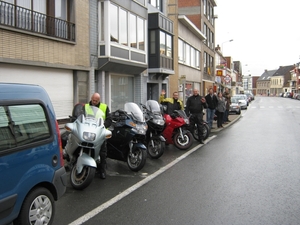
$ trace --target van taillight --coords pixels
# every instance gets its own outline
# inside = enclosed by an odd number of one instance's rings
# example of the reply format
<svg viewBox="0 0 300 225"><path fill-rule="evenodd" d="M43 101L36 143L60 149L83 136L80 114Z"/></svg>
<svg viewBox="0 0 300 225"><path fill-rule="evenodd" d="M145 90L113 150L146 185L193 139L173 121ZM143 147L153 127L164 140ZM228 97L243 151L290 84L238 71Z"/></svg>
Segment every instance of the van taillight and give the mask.
<svg viewBox="0 0 300 225"><path fill-rule="evenodd" d="M56 120L56 130L58 137L58 143L60 150L60 164L63 168L64 165L63 152L61 139L59 125L58 127L58 123Z"/></svg>

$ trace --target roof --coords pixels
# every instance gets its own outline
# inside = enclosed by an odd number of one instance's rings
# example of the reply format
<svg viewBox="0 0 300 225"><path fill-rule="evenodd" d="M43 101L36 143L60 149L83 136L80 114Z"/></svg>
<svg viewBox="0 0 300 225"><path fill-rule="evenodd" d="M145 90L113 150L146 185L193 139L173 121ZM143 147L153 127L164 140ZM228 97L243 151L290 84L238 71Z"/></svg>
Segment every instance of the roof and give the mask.
<svg viewBox="0 0 300 225"><path fill-rule="evenodd" d="M265 70L265 72L259 77L257 81L263 81L267 80L266 81L270 80L273 75L274 75L277 70L277 69L275 70Z"/></svg>
<svg viewBox="0 0 300 225"><path fill-rule="evenodd" d="M291 65L287 66L280 66L278 70L275 72L273 76L283 76L287 74L290 74L290 72L293 68L294 70L294 65Z"/></svg>

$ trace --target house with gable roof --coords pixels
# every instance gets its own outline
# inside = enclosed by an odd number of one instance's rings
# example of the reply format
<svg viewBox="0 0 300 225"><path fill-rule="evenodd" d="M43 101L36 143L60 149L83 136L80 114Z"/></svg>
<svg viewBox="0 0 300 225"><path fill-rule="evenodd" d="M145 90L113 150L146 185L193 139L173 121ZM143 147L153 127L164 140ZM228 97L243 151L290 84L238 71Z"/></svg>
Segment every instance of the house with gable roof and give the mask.
<svg viewBox="0 0 300 225"><path fill-rule="evenodd" d="M259 77L256 83L257 89L257 95L269 95L270 93L270 86L271 78L275 73L278 70L265 70L263 74Z"/></svg>
<svg viewBox="0 0 300 225"><path fill-rule="evenodd" d="M289 90L290 86L291 75L290 71L294 68L294 65L290 65L288 66L280 66L279 68L274 74L271 78L270 87L270 95L277 96L281 93L283 92L287 92Z"/></svg>

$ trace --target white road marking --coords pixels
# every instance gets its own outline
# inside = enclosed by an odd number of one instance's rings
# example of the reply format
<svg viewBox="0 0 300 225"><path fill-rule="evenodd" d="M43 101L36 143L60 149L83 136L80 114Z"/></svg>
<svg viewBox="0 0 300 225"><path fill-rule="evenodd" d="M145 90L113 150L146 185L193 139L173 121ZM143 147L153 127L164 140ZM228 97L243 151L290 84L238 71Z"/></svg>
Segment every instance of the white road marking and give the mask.
<svg viewBox="0 0 300 225"><path fill-rule="evenodd" d="M107 208L111 206L125 197L142 186L154 179L156 177L164 172L185 158L189 155L194 152L199 148L200 144L188 151L184 154L177 158L173 161L167 165L163 167L154 173L150 175L124 191L113 198L94 209L87 213L71 223L68 225L78 225L82 224L95 216ZM207 143L217 136L216 135L212 135L214 136L208 138L205 142L206 143Z"/></svg>

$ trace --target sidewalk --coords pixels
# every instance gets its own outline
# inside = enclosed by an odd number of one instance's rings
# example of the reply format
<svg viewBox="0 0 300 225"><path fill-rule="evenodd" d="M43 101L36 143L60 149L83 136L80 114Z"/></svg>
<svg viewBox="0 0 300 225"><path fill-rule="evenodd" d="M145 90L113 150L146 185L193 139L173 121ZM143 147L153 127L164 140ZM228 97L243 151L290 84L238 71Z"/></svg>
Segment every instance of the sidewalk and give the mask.
<svg viewBox="0 0 300 225"><path fill-rule="evenodd" d="M228 124L223 124L223 128L217 128L217 121L213 121L213 127L215 128L210 130L211 133L215 133L220 131L224 129L229 126L230 126L234 123L240 119L241 115L240 113L240 115L236 114L229 114L229 119L231 122L226 123Z"/></svg>

